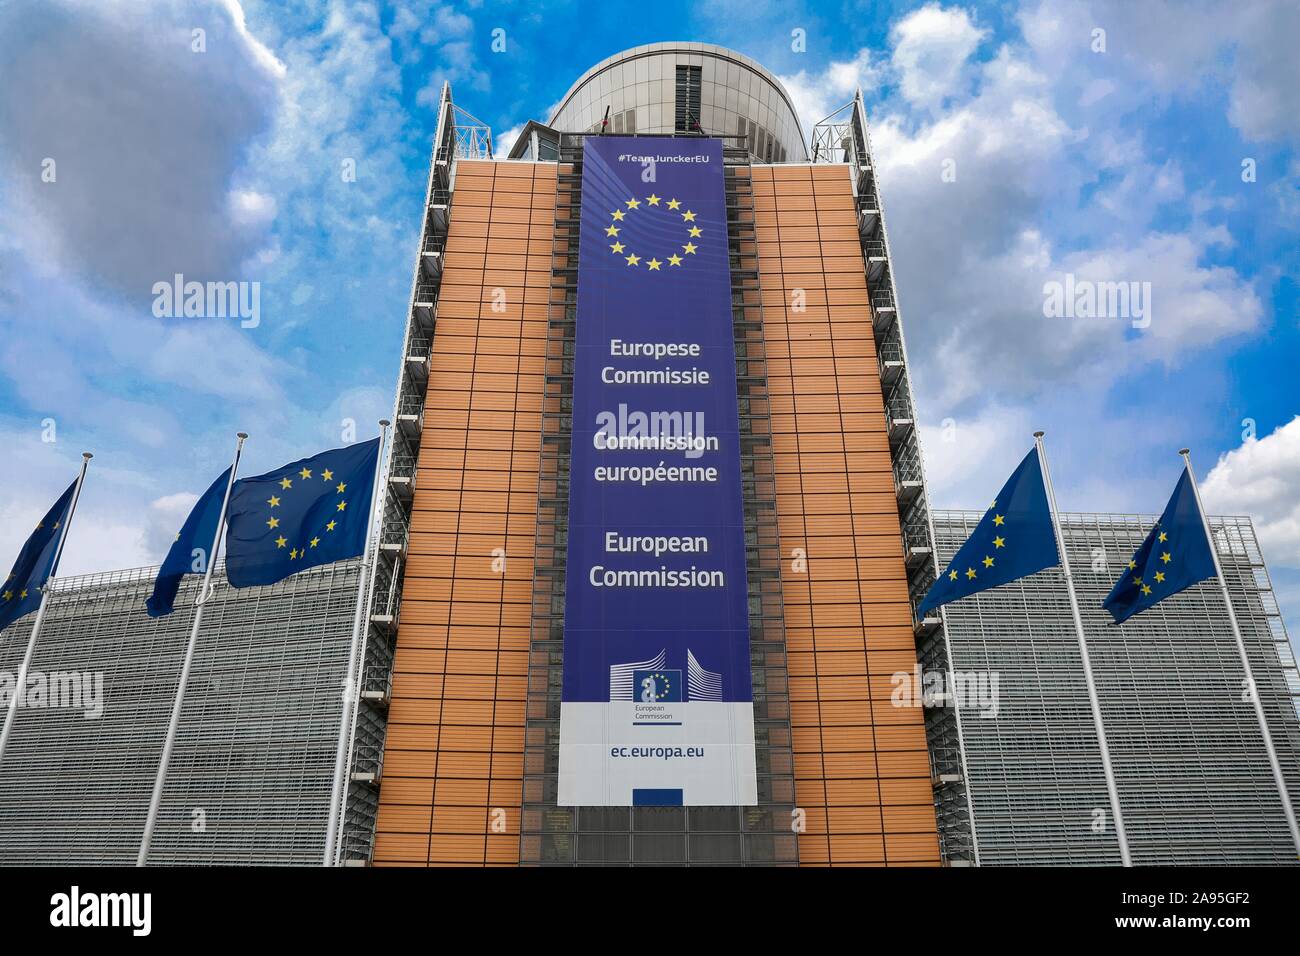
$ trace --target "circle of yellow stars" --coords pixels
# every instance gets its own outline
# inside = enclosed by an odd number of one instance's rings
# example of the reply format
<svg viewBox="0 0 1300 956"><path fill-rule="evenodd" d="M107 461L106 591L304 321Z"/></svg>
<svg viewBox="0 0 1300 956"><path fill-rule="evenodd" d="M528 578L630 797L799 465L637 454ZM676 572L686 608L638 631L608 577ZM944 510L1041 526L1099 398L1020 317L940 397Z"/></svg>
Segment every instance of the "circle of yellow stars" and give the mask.
<svg viewBox="0 0 1300 956"><path fill-rule="evenodd" d="M993 524L995 528L1001 528L1005 522L1005 516L996 512L996 499L990 506L990 511L993 515ZM995 535L992 540L992 551L994 555L1000 549L1006 546L1006 539L1001 535ZM993 568L996 560L991 554L986 554L980 563L985 570ZM964 577L968 580L974 580L977 576L977 570L973 567L966 567ZM958 581L962 575L955 569L950 567L947 574L950 581Z"/></svg>
<svg viewBox="0 0 1300 956"><path fill-rule="evenodd" d="M1141 575L1133 575L1132 584L1138 587L1143 598L1154 593L1150 583L1145 583ZM1171 551L1161 550L1158 561L1167 566L1172 560ZM1164 583L1166 579L1165 571L1156 571L1153 576L1154 583L1159 584ZM1167 533L1162 530L1157 537L1157 543L1164 544L1168 541ZM1136 571L1136 560L1130 559L1128 566L1129 571Z"/></svg>
<svg viewBox="0 0 1300 956"><path fill-rule="evenodd" d="M291 561L305 557L311 548L316 548L323 539L317 534L301 547L290 548L288 556ZM280 519L274 515L274 509L281 505L281 497L273 493L266 501L273 514L265 521L269 530L279 530ZM281 491L287 491L293 487L294 479L287 476L278 481ZM274 539L277 549L285 549L290 542L282 533ZM305 467L297 473L298 480L305 481L312 479L313 471ZM337 529L337 518L333 518L324 525L323 533L328 534ZM334 509L340 514L345 513L348 501L341 496ZM333 482L334 475L331 469L323 469L320 476L325 482ZM336 484L335 493L340 496L345 494L347 489L346 483L341 481Z"/></svg>
<svg viewBox="0 0 1300 956"><path fill-rule="evenodd" d="M688 208L682 211L682 203L675 198L665 200L653 193L645 198L644 205L648 207L656 207L679 214L687 231L687 241L681 245L681 254L674 253L662 261L653 257L647 260L627 249L619 237L624 222L628 213L639 210L643 204L642 200L630 199L625 202L626 209L616 209L611 212L612 223L605 230L606 237L614 240L609 244L612 254L621 255L628 267L637 267L644 263L648 271L663 271L663 266L680 267L687 256L696 254L698 246L693 240L701 238L703 230L696 222L696 214Z"/></svg>
<svg viewBox="0 0 1300 956"><path fill-rule="evenodd" d="M13 599L15 595L12 589L7 588L2 592L0 592L0 602L7 602ZM25 600L28 596L29 592L25 587L16 596L21 600ZM36 526L33 533L42 530L44 526L43 518ZM60 528L60 521L55 521L51 530L56 531ZM6 584L16 576L11 572L6 579Z"/></svg>
<svg viewBox="0 0 1300 956"><path fill-rule="evenodd" d="M660 672L655 672L652 676L652 680L662 680L663 686L663 693L661 697L667 694L671 687L671 683L666 675Z"/></svg>

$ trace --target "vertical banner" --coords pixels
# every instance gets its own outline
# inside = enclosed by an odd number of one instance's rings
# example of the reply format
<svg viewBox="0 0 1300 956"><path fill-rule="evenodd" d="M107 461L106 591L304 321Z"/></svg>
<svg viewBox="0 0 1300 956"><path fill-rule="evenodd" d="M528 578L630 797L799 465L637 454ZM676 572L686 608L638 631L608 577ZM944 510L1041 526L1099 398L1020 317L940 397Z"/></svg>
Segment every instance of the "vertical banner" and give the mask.
<svg viewBox="0 0 1300 956"><path fill-rule="evenodd" d="M716 138L588 137L583 159L573 398L573 421L558 792L559 805L753 805L757 803L737 396L722 147Z"/></svg>

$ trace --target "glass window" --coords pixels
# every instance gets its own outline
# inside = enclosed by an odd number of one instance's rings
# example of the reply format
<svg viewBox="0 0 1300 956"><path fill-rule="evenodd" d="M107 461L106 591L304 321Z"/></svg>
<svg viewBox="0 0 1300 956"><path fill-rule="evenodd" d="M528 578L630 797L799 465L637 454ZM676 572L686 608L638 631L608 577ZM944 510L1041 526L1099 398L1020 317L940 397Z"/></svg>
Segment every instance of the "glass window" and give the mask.
<svg viewBox="0 0 1300 956"><path fill-rule="evenodd" d="M690 132L700 130L701 66L676 66L675 126L675 132Z"/></svg>
<svg viewBox="0 0 1300 956"><path fill-rule="evenodd" d="M691 862L741 863L743 859L741 837L740 833L720 834L692 834L689 839L689 857Z"/></svg>
<svg viewBox="0 0 1300 956"><path fill-rule="evenodd" d="M633 863L657 864L686 862L685 838L684 834L638 834L633 837Z"/></svg>
<svg viewBox="0 0 1300 956"><path fill-rule="evenodd" d="M582 863L624 863L629 860L630 838L628 834L579 834L577 840L577 862Z"/></svg>
<svg viewBox="0 0 1300 956"><path fill-rule="evenodd" d="M633 812L634 830L638 832L681 832L685 827L686 817L685 808L681 807L634 807Z"/></svg>

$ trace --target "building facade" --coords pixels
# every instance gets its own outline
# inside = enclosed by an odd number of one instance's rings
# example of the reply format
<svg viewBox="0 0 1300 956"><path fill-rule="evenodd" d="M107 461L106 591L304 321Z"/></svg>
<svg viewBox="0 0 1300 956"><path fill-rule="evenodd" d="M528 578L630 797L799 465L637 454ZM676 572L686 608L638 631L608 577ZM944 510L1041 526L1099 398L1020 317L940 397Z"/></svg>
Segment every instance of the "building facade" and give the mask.
<svg viewBox="0 0 1300 956"><path fill-rule="evenodd" d="M890 706L890 676L916 660L907 541L933 559L906 365L860 98L847 107L824 163L810 163L789 97L771 74L739 54L702 44L657 44L612 56L579 79L546 125L529 124L506 162L464 154L465 141L486 141L444 91L398 406L420 417L399 452L416 463L384 768L373 856L375 865L552 864L938 865L942 860L923 713ZM712 135L723 140L742 450L759 799L756 807L559 807L556 800L564 593L580 181L586 135Z"/></svg>
<svg viewBox="0 0 1300 956"><path fill-rule="evenodd" d="M397 380L393 440L385 467L373 582L366 595L364 652L339 861L380 866L638 865L873 866L1115 862L1114 835L1090 828L1106 799L1064 599L1052 570L918 619L913 610L974 518L929 510L901 320L861 95L812 129L808 145L786 93L770 73L743 55L705 44L650 44L606 59L578 79L547 122L529 122L505 160L495 158L490 130L442 92ZM757 798L748 806L564 806L558 796L582 178L588 141L597 136L669 136L721 141L738 424ZM318 863L322 854L359 562L346 562L236 594L221 584L208 610L153 852L156 863ZM171 618L147 619L142 608L155 572L144 569L58 582L34 668L104 674L107 706L93 721L69 709L24 708L0 772L0 863L128 863L135 857L198 584L188 580ZM1101 627L1097 605L1110 577L1079 571L1134 854L1138 862L1282 862L1285 832L1246 704L1223 696L1234 675L1224 624L1203 585L1117 629ZM1284 766L1297 776L1296 669L1248 520L1214 519ZM1114 563L1128 557L1144 531L1137 519L1070 515L1066 526L1075 568L1089 568L1098 548ZM898 695L907 680L951 672L999 682L972 705ZM17 670L29 620L3 635L0 672Z"/></svg>
<svg viewBox="0 0 1300 956"><path fill-rule="evenodd" d="M1217 582L1203 582L1116 627L1101 605L1128 558L1141 544L1156 516L1067 514L1062 520L1134 865L1294 864L1297 859L1270 768ZM1103 826L1109 804L1063 576L1057 567L951 604L943 610L953 671L974 677L998 675L997 693L987 700L960 694L929 709L932 724L952 724L961 713L967 778L979 861L984 865L1118 865L1119 853L1113 826ZM1211 518L1212 532L1290 795L1300 794L1300 684L1294 656L1249 518ZM943 512L935 515L941 561L949 560L982 517L979 513ZM925 666L943 650L933 643L921 649Z"/></svg>
<svg viewBox="0 0 1300 956"><path fill-rule="evenodd" d="M323 850L343 677L359 570L355 561L301 573L273 587L232 592L218 575L196 659L151 859L158 864L317 865ZM1116 628L1099 607L1117 567L1140 543L1154 516L1067 514L1063 519L1134 860L1138 865L1293 864L1294 855L1250 704L1240 696L1242 676L1216 586L1203 583ZM42 690L40 703L21 710L0 773L0 863L4 865L131 864L135 857L192 614L197 580L185 582L173 616L152 620L143 611L157 568L61 579L54 593L32 668ZM946 640L959 681L926 700L898 696L906 668L892 675L890 709L924 713L936 768L959 713L963 719L965 751L950 757L966 774L972 804L948 815L937 798L940 839L949 846L969 846L981 865L1115 865L1119 856L1112 828L1096 825L1109 806L1061 574L1052 569L946 607ZM1300 786L1300 676L1249 519L1213 517L1211 525L1280 759L1293 794ZM363 683L344 859L354 864L370 860L389 668L373 654ZM756 853L758 810L693 812L687 843L721 857L730 842ZM576 855L633 856L633 811L593 810L604 830L562 830ZM938 554L945 563L979 521L979 513L936 512ZM17 671L31 618L16 623L0 647L0 676ZM917 674L934 674L938 641L920 645ZM380 579L371 616L386 620L391 583ZM572 820L542 794L529 811ZM680 838L662 828L652 845L662 857ZM390 774L381 787L405 786L410 779ZM935 772L936 797L948 786Z"/></svg>
<svg viewBox="0 0 1300 956"><path fill-rule="evenodd" d="M274 586L236 592L214 573L215 594L207 604L150 858L152 864L315 865L322 860L341 710L340 701L358 586L359 560L304 571ZM143 608L157 573L156 567L61 579L53 592L35 651L25 706L19 709L0 771L0 863L7 865L135 864L193 617L200 578L187 576L170 616L150 619ZM0 643L0 671L11 693L35 614L7 628ZM378 723L364 715L359 723L356 774L378 772ZM384 689L381 675L365 687L368 700ZM366 817L358 805L353 826Z"/></svg>
<svg viewBox="0 0 1300 956"><path fill-rule="evenodd" d="M802 162L808 159L806 144L792 102L776 77L751 58L714 45L699 43L657 43L622 51L590 68L566 93L547 124L553 129L568 132L657 135L706 132L713 135L731 135L756 163Z"/></svg>

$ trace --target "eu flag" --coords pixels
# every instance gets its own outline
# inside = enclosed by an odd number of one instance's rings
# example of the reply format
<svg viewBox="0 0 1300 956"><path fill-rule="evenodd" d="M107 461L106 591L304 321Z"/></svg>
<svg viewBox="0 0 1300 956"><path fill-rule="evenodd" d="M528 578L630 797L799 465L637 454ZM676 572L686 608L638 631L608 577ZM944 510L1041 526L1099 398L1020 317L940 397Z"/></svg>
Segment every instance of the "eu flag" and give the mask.
<svg viewBox="0 0 1300 956"><path fill-rule="evenodd" d="M304 569L364 554L380 438L328 451L255 477L241 479L232 487L226 543L226 570L229 583L236 588L272 584Z"/></svg>
<svg viewBox="0 0 1300 956"><path fill-rule="evenodd" d="M1162 600L1216 574L1215 563L1189 473L1186 467L1164 512L1129 562L1125 571L1102 604L1118 624Z"/></svg>
<svg viewBox="0 0 1300 956"><path fill-rule="evenodd" d="M211 485L195 505L172 545L159 571L151 597L145 602L149 617L165 616L174 610L174 603L182 579L186 573L204 573L212 544L217 533L220 512L230 474L229 467Z"/></svg>
<svg viewBox="0 0 1300 956"><path fill-rule="evenodd" d="M1059 557L1037 448L1029 452L1003 487L980 522L927 593L918 610L920 616L938 606L1012 581L1059 563Z"/></svg>
<svg viewBox="0 0 1300 956"><path fill-rule="evenodd" d="M55 570L54 566L61 532L67 522L76 488L75 480L49 510L26 541L0 592L0 630L39 607L42 596L42 589Z"/></svg>

